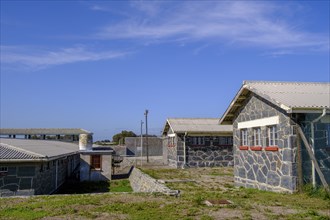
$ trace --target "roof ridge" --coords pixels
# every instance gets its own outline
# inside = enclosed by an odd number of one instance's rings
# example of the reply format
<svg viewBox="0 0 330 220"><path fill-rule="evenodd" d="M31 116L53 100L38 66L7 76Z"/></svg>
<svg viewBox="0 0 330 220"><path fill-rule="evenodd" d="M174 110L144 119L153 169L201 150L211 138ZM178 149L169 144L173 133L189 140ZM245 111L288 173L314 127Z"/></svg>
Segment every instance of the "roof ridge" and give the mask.
<svg viewBox="0 0 330 220"><path fill-rule="evenodd" d="M327 85L328 83L330 86L330 82L308 82L292 81L266 81L250 80L244 80L243 83L243 85L247 85L252 83L267 84L310 84L310 85L314 84L316 85L323 84Z"/></svg>

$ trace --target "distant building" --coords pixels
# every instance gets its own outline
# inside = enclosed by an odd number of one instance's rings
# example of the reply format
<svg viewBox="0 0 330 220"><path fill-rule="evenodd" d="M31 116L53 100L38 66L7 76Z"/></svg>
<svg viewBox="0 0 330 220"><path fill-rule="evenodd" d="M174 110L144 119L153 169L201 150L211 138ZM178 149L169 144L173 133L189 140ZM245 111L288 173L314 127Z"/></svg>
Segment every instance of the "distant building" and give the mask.
<svg viewBox="0 0 330 220"><path fill-rule="evenodd" d="M162 133L163 137L163 155L164 163L176 167L201 167L224 166L233 166L233 154L232 150L233 146L232 131L232 125L219 125L219 119L211 118L172 118L167 119Z"/></svg>
<svg viewBox="0 0 330 220"><path fill-rule="evenodd" d="M0 129L0 197L16 195L29 195L50 194L56 191L64 182L70 178L80 178L81 181L92 181L111 180L112 149L106 148L92 148L92 133L81 129ZM71 142L65 142L62 137L72 137L64 140ZM46 138L55 136L57 140ZM8 138L3 138L6 134Z"/></svg>
<svg viewBox="0 0 330 220"><path fill-rule="evenodd" d="M252 81L245 81L221 119L220 125L233 124L235 185L261 189L261 190L295 192L298 186L308 183L315 185L321 185L322 180L330 184L330 83L278 82ZM312 149L312 155L308 153L307 147L303 141L304 137ZM312 163L310 158L314 155L318 164ZM321 177L316 171L317 164L318 165L322 173Z"/></svg>

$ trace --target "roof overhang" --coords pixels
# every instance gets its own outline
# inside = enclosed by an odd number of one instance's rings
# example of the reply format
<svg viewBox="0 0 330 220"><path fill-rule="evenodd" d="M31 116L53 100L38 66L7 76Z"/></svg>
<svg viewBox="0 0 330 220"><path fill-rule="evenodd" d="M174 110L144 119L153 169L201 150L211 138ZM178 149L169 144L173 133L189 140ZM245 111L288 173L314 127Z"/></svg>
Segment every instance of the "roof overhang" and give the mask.
<svg viewBox="0 0 330 220"><path fill-rule="evenodd" d="M219 121L219 124L225 125L229 125L233 124L233 122L235 115L236 111L242 106L242 104L246 99L250 93L251 92L248 88L247 90L247 86L243 84L239 91L237 93L227 109Z"/></svg>

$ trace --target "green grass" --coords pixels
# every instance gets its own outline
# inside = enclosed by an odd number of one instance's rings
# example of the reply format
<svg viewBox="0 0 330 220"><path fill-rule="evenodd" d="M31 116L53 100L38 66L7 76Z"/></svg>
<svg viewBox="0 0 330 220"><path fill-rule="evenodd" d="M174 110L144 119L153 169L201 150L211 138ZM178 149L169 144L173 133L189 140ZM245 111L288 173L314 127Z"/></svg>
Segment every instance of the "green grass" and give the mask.
<svg viewBox="0 0 330 220"><path fill-rule="evenodd" d="M0 199L0 219L41 219L45 217L50 217L72 219L92 219L96 218L105 219L184 219L197 219L208 220L221 218L226 219L257 219L261 216L267 219L330 219L330 200L322 194L322 190L310 190L305 193L285 194L262 191L254 189L237 188L233 186L232 176L227 175L231 169L225 168L206 168L182 170L170 169L160 169L156 170L144 168L145 172L160 179L192 179L196 182L174 182L166 184L172 189L178 189L182 192L179 198L157 194L127 193L123 194L119 193L86 194L42 196L23 198L6 198ZM105 189L109 192L131 192L128 180L114 180L110 183L90 184L84 183L82 186L91 191ZM204 204L205 199L228 199L234 203L224 207L215 206L209 207Z"/></svg>
<svg viewBox="0 0 330 220"><path fill-rule="evenodd" d="M110 183L110 192L132 192L132 188L131 188L129 180L125 179L123 180L112 180Z"/></svg>

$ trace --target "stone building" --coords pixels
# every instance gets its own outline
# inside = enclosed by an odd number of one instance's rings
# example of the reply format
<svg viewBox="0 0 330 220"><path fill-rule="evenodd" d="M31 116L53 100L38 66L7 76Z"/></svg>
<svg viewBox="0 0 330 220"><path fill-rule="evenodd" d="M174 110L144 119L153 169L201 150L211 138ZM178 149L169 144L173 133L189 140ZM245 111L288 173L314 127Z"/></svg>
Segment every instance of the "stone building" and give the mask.
<svg viewBox="0 0 330 220"><path fill-rule="evenodd" d="M50 194L57 190L66 180L77 173L80 162L80 158L78 146L75 144L55 141L37 140L14 139L0 138L0 197L16 195L31 195Z"/></svg>
<svg viewBox="0 0 330 220"><path fill-rule="evenodd" d="M221 119L220 125L233 124L235 185L240 186L262 189L262 190L294 192L304 184L311 183L315 186L330 183L330 83L279 82L245 81ZM315 162L310 161L315 157Z"/></svg>
<svg viewBox="0 0 330 220"><path fill-rule="evenodd" d="M0 196L50 194L56 191L64 182L70 178L77 179L81 181L102 181L111 179L112 159L112 149L100 147L93 147L92 133L82 129L0 129Z"/></svg>
<svg viewBox="0 0 330 220"><path fill-rule="evenodd" d="M209 118L171 118L166 120L165 126L162 133L163 137L163 155L164 163L178 168L181 167L196 167L229 166L233 166L232 139L232 125L219 125L219 119Z"/></svg>

